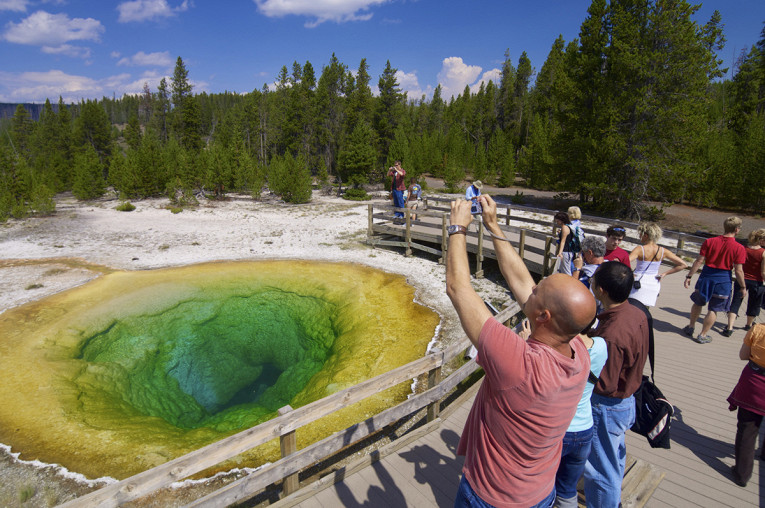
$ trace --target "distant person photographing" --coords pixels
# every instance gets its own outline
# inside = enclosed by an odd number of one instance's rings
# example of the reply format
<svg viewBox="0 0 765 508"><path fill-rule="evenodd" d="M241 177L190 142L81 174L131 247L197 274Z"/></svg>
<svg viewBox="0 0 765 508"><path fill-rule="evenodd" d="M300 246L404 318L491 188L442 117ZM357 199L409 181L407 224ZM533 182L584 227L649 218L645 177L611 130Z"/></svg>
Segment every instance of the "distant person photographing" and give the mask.
<svg viewBox="0 0 765 508"><path fill-rule="evenodd" d="M483 183L479 180L475 180L467 189L465 195L466 200L471 201L471 214L474 215L481 214L482 212L481 205L478 198L481 194Z"/></svg>
<svg viewBox="0 0 765 508"><path fill-rule="evenodd" d="M454 506L551 506L555 497L555 480L562 449L562 440L575 413L590 371L590 361L587 349L581 340L572 340L595 318L596 306L594 297L586 287L573 277L555 274L536 284L521 258L505 237L497 222L496 204L490 196L482 195L478 199L483 211L483 221L492 238L499 266L516 300L529 320L530 337L527 341L495 320L481 298L472 287L467 252L466 231L472 220L471 205L465 200L452 201L447 256L446 289L466 334L478 351L477 361L486 374L469 415L458 448L458 455L465 455L462 478Z"/></svg>
<svg viewBox="0 0 765 508"><path fill-rule="evenodd" d="M400 209L406 208L403 194L406 189L404 179L406 172L401 166L401 162L397 160L391 168L390 166L387 176L392 177L392 182L391 191L393 198L393 204L395 208ZM404 216L403 211L397 211L393 214L395 218L403 218Z"/></svg>

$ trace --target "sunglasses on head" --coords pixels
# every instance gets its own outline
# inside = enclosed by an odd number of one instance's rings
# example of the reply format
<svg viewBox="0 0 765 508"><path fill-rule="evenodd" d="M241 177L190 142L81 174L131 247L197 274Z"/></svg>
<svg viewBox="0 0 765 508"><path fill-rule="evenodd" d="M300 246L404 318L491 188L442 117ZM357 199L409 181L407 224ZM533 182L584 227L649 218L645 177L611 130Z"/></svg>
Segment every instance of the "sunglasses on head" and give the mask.
<svg viewBox="0 0 765 508"><path fill-rule="evenodd" d="M614 227L613 226L612 231L619 232L625 232L625 229L620 227Z"/></svg>

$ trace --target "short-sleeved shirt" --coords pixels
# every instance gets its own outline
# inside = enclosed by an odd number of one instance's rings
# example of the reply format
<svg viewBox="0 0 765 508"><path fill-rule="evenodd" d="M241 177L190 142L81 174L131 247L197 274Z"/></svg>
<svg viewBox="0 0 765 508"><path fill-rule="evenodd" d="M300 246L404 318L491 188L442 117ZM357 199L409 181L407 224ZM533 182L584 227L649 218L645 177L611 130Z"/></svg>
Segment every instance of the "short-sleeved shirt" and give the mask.
<svg viewBox="0 0 765 508"><path fill-rule="evenodd" d="M748 247L745 249L746 255L746 260L743 266L743 268L745 279L754 280L759 282L763 282L762 271L762 265L763 253L765 253L765 248L753 249Z"/></svg>
<svg viewBox="0 0 765 508"><path fill-rule="evenodd" d="M608 397L624 399L632 396L641 384L644 366L647 358L649 346L649 332L647 318L643 311L627 302L598 314L598 325L593 334L603 337L607 343L608 357L600 375L600 379L594 389L594 393Z"/></svg>
<svg viewBox="0 0 765 508"><path fill-rule="evenodd" d="M593 427L592 408L590 399L594 388L594 384L588 381L585 386L583 394L577 408L575 416L568 428L567 432L580 432ZM590 371L597 377L598 377L606 361L608 353L605 341L602 337L592 336L593 346L587 349L590 359L591 364Z"/></svg>
<svg viewBox="0 0 765 508"><path fill-rule="evenodd" d="M749 359L751 360L761 367L765 367L765 324L755 324L749 333L744 337L744 344L751 348L750 357Z"/></svg>
<svg viewBox="0 0 765 508"><path fill-rule="evenodd" d="M528 507L539 502L552 491L562 448L562 439L574 415L589 373L590 361L586 348L580 340L571 340L573 358L564 356L552 348L531 338L528 342L493 319L488 319L480 332L477 362L484 368L486 375L469 414L458 448L458 455L466 455L463 471L473 490L486 502L498 507Z"/></svg>
<svg viewBox="0 0 765 508"><path fill-rule="evenodd" d="M704 256L705 260L705 266L712 268L727 270L731 270L735 264L743 264L746 259L746 251L745 247L737 242L734 237L718 236L704 241L700 249L700 255Z"/></svg>
<svg viewBox="0 0 765 508"><path fill-rule="evenodd" d="M614 250L606 250L604 257L604 261L619 261L627 266L631 266L629 256L629 252L622 248L617 246Z"/></svg>
<svg viewBox="0 0 765 508"><path fill-rule="evenodd" d="M467 189L466 192L465 196L467 200L471 200L481 195L481 191L471 184Z"/></svg>

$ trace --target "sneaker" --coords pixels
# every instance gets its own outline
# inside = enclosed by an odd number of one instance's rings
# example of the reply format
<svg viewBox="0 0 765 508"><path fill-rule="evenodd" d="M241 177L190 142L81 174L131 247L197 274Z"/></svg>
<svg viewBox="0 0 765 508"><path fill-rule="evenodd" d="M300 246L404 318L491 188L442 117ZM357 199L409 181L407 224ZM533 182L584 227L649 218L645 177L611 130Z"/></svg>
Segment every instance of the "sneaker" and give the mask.
<svg viewBox="0 0 765 508"><path fill-rule="evenodd" d="M690 326L685 326L682 330L684 334L685 334L690 337L693 337L694 333L694 328Z"/></svg>
<svg viewBox="0 0 765 508"><path fill-rule="evenodd" d="M732 329L727 329L726 327L721 333L722 335L726 337L730 337L732 335L733 331Z"/></svg>
<svg viewBox="0 0 765 508"><path fill-rule="evenodd" d="M745 325L743 328L744 331L749 331L751 329L751 325Z"/></svg>
<svg viewBox="0 0 765 508"><path fill-rule="evenodd" d="M695 342L700 344L704 344L712 342L712 338L707 335L699 335L696 337L691 339Z"/></svg>

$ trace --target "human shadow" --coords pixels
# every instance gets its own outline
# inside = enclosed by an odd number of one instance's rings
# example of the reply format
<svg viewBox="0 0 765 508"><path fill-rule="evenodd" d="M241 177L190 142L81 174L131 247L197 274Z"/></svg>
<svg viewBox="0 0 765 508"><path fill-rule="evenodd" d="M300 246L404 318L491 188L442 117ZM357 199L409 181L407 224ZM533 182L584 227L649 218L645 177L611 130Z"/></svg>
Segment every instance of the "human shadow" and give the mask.
<svg viewBox="0 0 765 508"><path fill-rule="evenodd" d="M456 432L448 429L443 429L440 436L449 449L449 454L444 454L428 445L416 445L408 451L401 453L400 456L415 466L415 479L419 484L426 485L431 489L434 498L439 506L451 506L455 499L460 479L462 460L457 458L456 452L460 437Z"/></svg>
<svg viewBox="0 0 765 508"><path fill-rule="evenodd" d="M342 506L351 508L360 507L370 507L407 506L406 498L399 488L395 484L395 482L386 469L385 465L380 462L379 458L375 457L375 461L370 467L377 475L383 487L372 485L367 488L366 499L358 500L344 480L335 484L335 488L338 496L342 502ZM373 455L379 453L375 451Z"/></svg>
<svg viewBox="0 0 765 508"><path fill-rule="evenodd" d="M734 454L734 450L731 443L712 438L699 433L692 427L684 422L681 408L674 407L674 421L672 424L672 441L687 448L711 468L732 482L730 467L724 463L722 459L727 458L732 458ZM735 434L735 427L730 431Z"/></svg>

